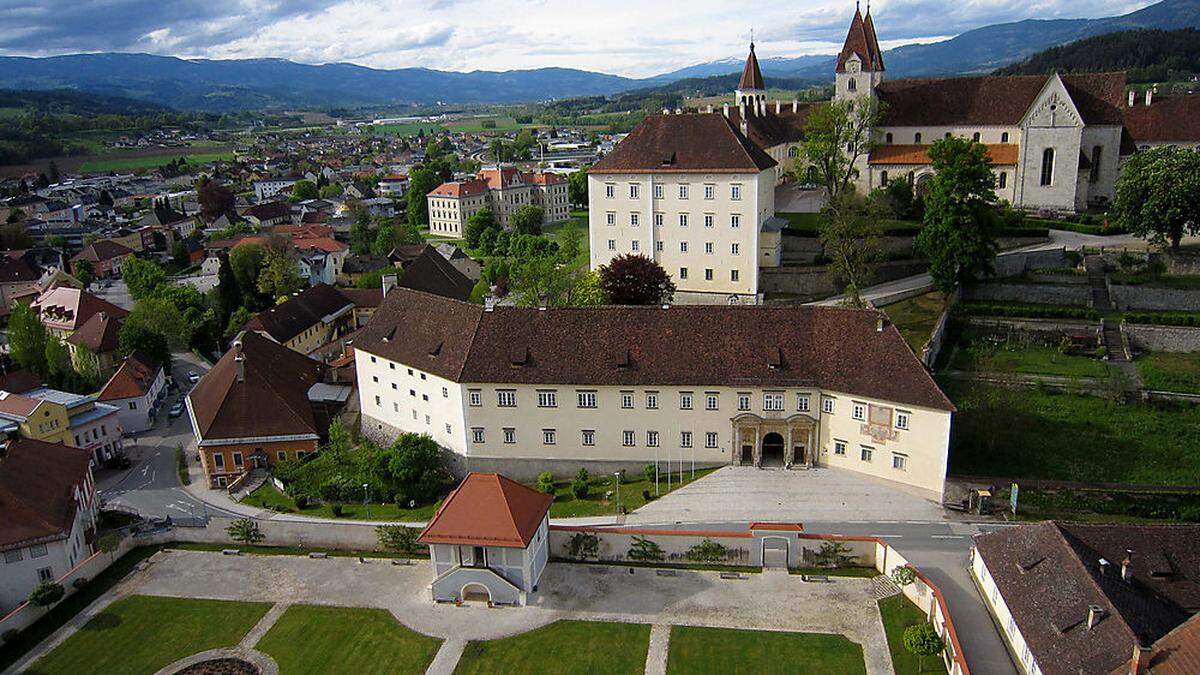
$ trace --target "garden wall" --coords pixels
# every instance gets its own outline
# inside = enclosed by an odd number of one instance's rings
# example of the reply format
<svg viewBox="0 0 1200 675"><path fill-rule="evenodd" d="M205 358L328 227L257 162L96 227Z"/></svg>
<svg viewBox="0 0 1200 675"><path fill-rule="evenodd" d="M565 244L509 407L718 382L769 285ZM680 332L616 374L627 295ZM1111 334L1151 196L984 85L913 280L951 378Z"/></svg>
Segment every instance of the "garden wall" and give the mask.
<svg viewBox="0 0 1200 675"><path fill-rule="evenodd" d="M794 266L790 265L776 268L764 268L760 269L759 290L766 293L786 293L813 299L825 298L840 293L843 287L832 277L827 266ZM872 283L880 284L925 272L928 266L926 262L917 260L887 261L876 266Z"/></svg>
<svg viewBox="0 0 1200 675"><path fill-rule="evenodd" d="M1137 350L1147 352L1164 352L1181 353L1200 352L1200 328L1124 323L1122 327L1123 332L1128 336L1131 344Z"/></svg>
<svg viewBox="0 0 1200 675"><path fill-rule="evenodd" d="M1085 334L1099 336L1100 328L1099 322L1045 319L996 317L962 316L955 320L960 327L967 327L996 339L1004 340L1013 333L1036 340L1048 346L1056 346L1065 335L1080 335Z"/></svg>
<svg viewBox="0 0 1200 675"><path fill-rule="evenodd" d="M963 299L980 301L1026 303L1088 307L1091 295L1088 286L1074 285L1028 284L997 282L970 284L964 288Z"/></svg>
<svg viewBox="0 0 1200 675"><path fill-rule="evenodd" d="M1166 273L1172 275L1178 275L1195 276L1200 275L1200 251L1185 250L1175 251L1166 251L1151 254L1151 260L1158 260L1163 262L1166 267Z"/></svg>
<svg viewBox="0 0 1200 675"><path fill-rule="evenodd" d="M932 370L945 343L950 323L950 317L954 306L961 297L961 289L956 289L948 299L944 308L937 321L929 339L921 350L920 358L924 366Z"/></svg>
<svg viewBox="0 0 1200 675"><path fill-rule="evenodd" d="M265 538L260 545L273 546L300 547L319 550L323 548L381 551L375 529L376 525L387 523L334 523L312 520L289 520L271 519L255 521ZM235 548L242 546L233 542L225 530L234 520L214 517L210 519L206 527L177 527L171 532L170 541L218 544L227 544Z"/></svg>
<svg viewBox="0 0 1200 675"><path fill-rule="evenodd" d="M1034 251L1005 253L997 256L994 262L994 276L1000 278L1018 276L1032 270L1046 268L1063 267L1067 265L1066 252L1065 248L1050 249ZM1037 243L1045 239L1035 239L1028 243Z"/></svg>
<svg viewBox="0 0 1200 675"><path fill-rule="evenodd" d="M1126 285L1112 284L1109 290L1118 310L1179 311L1200 311L1200 290L1176 289L1137 285Z"/></svg>

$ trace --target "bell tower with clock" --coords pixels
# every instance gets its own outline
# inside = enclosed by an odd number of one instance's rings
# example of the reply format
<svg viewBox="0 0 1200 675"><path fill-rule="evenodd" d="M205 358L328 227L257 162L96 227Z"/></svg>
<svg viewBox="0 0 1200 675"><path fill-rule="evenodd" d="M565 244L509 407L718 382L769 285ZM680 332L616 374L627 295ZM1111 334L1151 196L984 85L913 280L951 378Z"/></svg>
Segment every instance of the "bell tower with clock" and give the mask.
<svg viewBox="0 0 1200 675"><path fill-rule="evenodd" d="M843 48L838 57L835 79L835 91L834 100L848 100L863 96L874 96L876 86L882 81L885 69L869 6L864 17L856 4L856 10Z"/></svg>

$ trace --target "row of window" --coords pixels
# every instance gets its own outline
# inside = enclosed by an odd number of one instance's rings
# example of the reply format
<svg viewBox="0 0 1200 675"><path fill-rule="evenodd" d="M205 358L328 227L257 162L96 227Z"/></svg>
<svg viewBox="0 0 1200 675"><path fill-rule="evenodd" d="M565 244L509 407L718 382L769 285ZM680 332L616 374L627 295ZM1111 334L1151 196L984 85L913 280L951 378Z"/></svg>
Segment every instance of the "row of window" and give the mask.
<svg viewBox="0 0 1200 675"><path fill-rule="evenodd" d="M712 213L704 213L702 222L705 228L715 228L716 215ZM677 222L680 228L688 228L690 221L690 213L682 212L677 215ZM641 222L641 212L630 212L628 224L632 227L639 227ZM653 217L653 223L655 227L663 227L665 223L665 214L661 212L654 212ZM741 214L734 213L729 215L729 226L734 229L740 228ZM609 211L605 215L607 225L614 227L617 223L617 212Z"/></svg>
<svg viewBox="0 0 1200 675"><path fill-rule="evenodd" d="M553 428L542 428L542 435L543 445L556 445L558 438L558 430ZM652 448L660 447L660 432L648 429L645 433L645 447ZM704 433L704 448L709 449L715 449L719 447L719 436L718 432L709 431ZM637 433L632 430L624 430L622 434L622 447L637 447ZM693 448L693 431L681 431L679 438L679 448L684 449ZM580 442L582 446L594 446L596 430L592 429L582 429ZM486 440L486 433L484 428L476 427L471 430L473 444L484 444ZM515 428L502 428L502 438L504 444L515 444L517 432Z"/></svg>
<svg viewBox="0 0 1200 675"><path fill-rule="evenodd" d="M712 242L704 242L704 253L707 255L715 255L715 244ZM740 255L740 243L730 243L730 255L736 256ZM689 244L685 240L679 243L679 253L689 253ZM665 247L663 240L655 241L655 252L662 253ZM635 252L640 251L640 242L637 240L631 240L630 249ZM609 250L616 250L616 240L608 240L609 244Z"/></svg>
<svg viewBox="0 0 1200 675"><path fill-rule="evenodd" d="M913 136L913 144L921 144L923 141L923 134L920 132L915 132ZM1010 142L1010 136L1009 132L1002 132L1000 136L1000 144L1006 144ZM891 132L885 133L885 140L886 144L894 144L895 135ZM976 142L981 142L981 132L974 132L971 139ZM944 132L944 138L950 138L954 135L950 132Z"/></svg>
<svg viewBox="0 0 1200 675"><path fill-rule="evenodd" d="M907 471L907 462L908 456L903 453L892 451L892 468L898 470L903 471ZM859 448L860 461L868 463L873 462L875 448L865 445L860 445ZM834 439L834 455L844 457L847 453L847 441Z"/></svg>
<svg viewBox="0 0 1200 675"><path fill-rule="evenodd" d="M716 200L717 184L704 184L702 188L704 200ZM677 191L678 199L687 201L690 197L690 184L682 183L677 185ZM735 201L742 199L742 184L731 184L730 189L730 199ZM628 183L628 194L630 199L639 199L641 183ZM665 199L665 185L656 183L653 187L653 199ZM615 198L617 188L615 183L605 183L605 197L611 199Z"/></svg>
<svg viewBox="0 0 1200 675"><path fill-rule="evenodd" d="M80 434L75 434L74 438L76 446L82 447L86 443L99 440L102 436L107 437L107 432L106 425L101 425L97 428L94 428L84 431L82 435L82 441Z"/></svg>
<svg viewBox="0 0 1200 675"><path fill-rule="evenodd" d="M25 549L17 548L15 549L10 549L4 552L4 559L5 563L15 563L24 560L23 551ZM29 547L29 559L36 559L48 555L48 550L46 544L37 544Z"/></svg>
<svg viewBox="0 0 1200 675"><path fill-rule="evenodd" d="M217 452L212 455L214 464L214 468L219 470L225 468L225 457L223 452ZM244 458L243 453L239 451L232 452L232 463L235 468L242 468L244 465ZM286 451L280 449L277 453L277 461L284 461L288 458ZM298 460L306 457L308 453L305 451L297 451L296 455Z"/></svg>

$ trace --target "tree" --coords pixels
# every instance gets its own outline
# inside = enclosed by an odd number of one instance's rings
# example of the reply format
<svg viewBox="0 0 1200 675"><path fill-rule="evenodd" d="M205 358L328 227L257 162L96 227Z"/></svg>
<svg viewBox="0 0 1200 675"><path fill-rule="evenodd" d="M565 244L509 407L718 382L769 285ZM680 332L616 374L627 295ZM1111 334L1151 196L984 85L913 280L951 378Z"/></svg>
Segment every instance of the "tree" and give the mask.
<svg viewBox="0 0 1200 675"><path fill-rule="evenodd" d="M320 188L319 193L320 198L324 199L328 199L340 197L343 195L344 191L341 185L337 184L329 184Z"/></svg>
<svg viewBox="0 0 1200 675"><path fill-rule="evenodd" d="M582 252L583 241L586 233L579 228L573 227L567 227L562 233L560 238L559 255L561 261L565 264L571 264Z"/></svg>
<svg viewBox="0 0 1200 675"><path fill-rule="evenodd" d="M875 98L864 96L845 101L834 101L830 103L814 106L805 125L804 141L802 147L803 158L813 169L819 183L825 190L828 199L833 200L849 187L858 173L858 166L871 150L870 130L877 125L880 119L880 107Z"/></svg>
<svg viewBox="0 0 1200 675"><path fill-rule="evenodd" d="M415 226L423 228L428 226L428 208L427 195L441 184L439 176L427 168L418 168L410 172L410 185L407 197L407 216L409 224Z"/></svg>
<svg viewBox="0 0 1200 675"><path fill-rule="evenodd" d="M390 221L379 226L371 243L369 252L375 255L381 256L385 256L395 247L398 236L394 225Z"/></svg>
<svg viewBox="0 0 1200 675"><path fill-rule="evenodd" d="M130 297L136 301L148 298L156 292L159 286L166 282L166 273L158 264L152 261L130 256L122 264L122 277L128 287Z"/></svg>
<svg viewBox="0 0 1200 675"><path fill-rule="evenodd" d="M644 537L634 535L632 544L627 553L627 557L632 560L646 562L663 560L665 555L660 546L655 542Z"/></svg>
<svg viewBox="0 0 1200 675"><path fill-rule="evenodd" d="M361 210L357 215L355 221L351 226L349 236L351 253L358 255L364 255L369 253L370 247L374 238L374 234L372 230L370 216L365 210Z"/></svg>
<svg viewBox="0 0 1200 675"><path fill-rule="evenodd" d="M300 180L293 184L290 200L296 202L306 200L315 199L319 197L319 190L317 186L313 181L307 180Z"/></svg>
<svg viewBox="0 0 1200 675"><path fill-rule="evenodd" d="M583 207L588 206L588 193L587 172L590 166L585 166L567 176L569 202L573 205Z"/></svg>
<svg viewBox="0 0 1200 675"><path fill-rule="evenodd" d="M510 288L516 295L518 305L532 307L558 306L563 303L573 282L568 271L559 267L557 262L553 257L546 256L532 258L518 263L512 268L510 279Z"/></svg>
<svg viewBox="0 0 1200 675"><path fill-rule="evenodd" d="M223 215L235 212L235 194L228 187L215 180L207 179L200 182L197 187L197 198L200 205L201 215L206 222L211 222Z"/></svg>
<svg viewBox="0 0 1200 675"><path fill-rule="evenodd" d="M598 535L594 533L582 532L577 532L568 541L567 550L569 558L580 560L585 560L598 557L599 541Z"/></svg>
<svg viewBox="0 0 1200 675"><path fill-rule="evenodd" d="M33 309L26 303L18 302L13 305L9 321L9 351L14 362L21 368L43 375L46 371L45 353L47 338L46 329Z"/></svg>
<svg viewBox="0 0 1200 675"><path fill-rule="evenodd" d="M600 286L610 303L621 305L659 305L671 303L674 295L675 286L669 275L657 262L646 256L629 254L625 254L612 259L610 263L600 268Z"/></svg>
<svg viewBox="0 0 1200 675"><path fill-rule="evenodd" d="M1168 145L1133 154L1125 163L1116 184L1116 192L1111 211L1116 220L1129 231L1160 246L1169 244L1172 249L1178 249L1184 234L1200 235L1200 152Z"/></svg>
<svg viewBox="0 0 1200 675"><path fill-rule="evenodd" d="M60 171L55 161L51 160L48 167L48 176L50 183L56 184L60 182L61 176Z"/></svg>
<svg viewBox="0 0 1200 675"><path fill-rule="evenodd" d="M75 275L86 290L96 279L93 263L89 260L84 259L75 262Z"/></svg>
<svg viewBox="0 0 1200 675"><path fill-rule="evenodd" d="M100 551L109 555L111 561L113 555L119 548L122 538L119 531L109 531L99 537L97 541L97 545Z"/></svg>
<svg viewBox="0 0 1200 675"><path fill-rule="evenodd" d="M917 577L915 569L906 565L905 566L897 565L892 571L891 578L896 585L903 588L914 583Z"/></svg>
<svg viewBox="0 0 1200 675"><path fill-rule="evenodd" d="M45 375L53 386L60 387L64 385L74 373L70 352L66 345L58 336L50 334L46 336L45 347L45 356L46 368Z"/></svg>
<svg viewBox="0 0 1200 675"><path fill-rule="evenodd" d="M125 319L122 331L131 326L141 327L164 336L172 349L184 349L188 347L195 326L185 318L176 305L167 298L159 297L148 297L137 301L132 311Z"/></svg>
<svg viewBox="0 0 1200 675"><path fill-rule="evenodd" d="M248 545L255 545L263 541L265 537L254 520L247 518L242 518L234 521L225 528L226 532L234 541Z"/></svg>
<svg viewBox="0 0 1200 675"><path fill-rule="evenodd" d="M344 461L353 447L353 440L349 432L342 423L340 418L335 418L328 428L328 439L321 450L331 456L333 461L339 463Z"/></svg>
<svg viewBox="0 0 1200 675"><path fill-rule="evenodd" d="M584 269L578 269L573 274L574 284L568 289L566 299L561 305L575 307L598 306L609 304L608 297L601 284L601 278L597 272Z"/></svg>
<svg viewBox="0 0 1200 675"><path fill-rule="evenodd" d="M266 304L258 292L258 279L263 268L266 256L266 251L264 247L258 244L243 244L233 248L228 257L230 267L242 295L241 304L253 309L263 308Z"/></svg>
<svg viewBox="0 0 1200 675"><path fill-rule="evenodd" d="M404 553L415 553L420 545L417 540L420 529L396 525L380 525L375 528L379 544L387 550Z"/></svg>
<svg viewBox="0 0 1200 675"><path fill-rule="evenodd" d="M183 241L177 240L172 246L171 252L172 262L181 269L189 267L191 263L190 255Z"/></svg>
<svg viewBox="0 0 1200 675"><path fill-rule="evenodd" d="M85 345L80 344L75 346L72 356L72 366L78 378L81 388L88 392L97 389L102 382L102 375L99 360L96 354Z"/></svg>
<svg viewBox="0 0 1200 675"><path fill-rule="evenodd" d="M23 209L19 208L13 208L8 214L6 221L7 224L13 224L18 223L24 219L25 219L26 215Z"/></svg>
<svg viewBox="0 0 1200 675"><path fill-rule="evenodd" d="M903 640L906 651L918 656L918 673L923 671L923 659L927 656L934 656L940 654L945 648L944 642L933 625L929 623L924 622L906 628L903 634Z"/></svg>
<svg viewBox="0 0 1200 675"><path fill-rule="evenodd" d="M685 552L686 559L696 562L719 562L725 560L729 550L723 545L708 538L705 538L699 543L691 547Z"/></svg>
<svg viewBox="0 0 1200 675"><path fill-rule="evenodd" d="M916 246L930 261L930 273L936 286L944 293L950 293L958 283L968 281L991 272L998 247L992 234L996 197L993 189L994 179L985 145L969 139L950 137L934 142L928 152L934 172L925 201L924 225L916 240Z"/></svg>
<svg viewBox="0 0 1200 675"><path fill-rule="evenodd" d="M230 263L229 257L223 254L219 256L218 281L216 289L216 310L219 323L226 324L234 311L243 305L244 300L240 285Z"/></svg>
<svg viewBox="0 0 1200 675"><path fill-rule="evenodd" d="M816 562L819 566L830 567L842 567L852 565L858 556L850 555L851 549L843 543L835 541L827 541L822 544L815 557Z"/></svg>
<svg viewBox="0 0 1200 675"><path fill-rule="evenodd" d="M257 281L257 288L259 292L277 299L286 298L303 287L303 281L300 277L295 262L287 252L268 251L265 258L263 267Z"/></svg>
<svg viewBox="0 0 1200 675"><path fill-rule="evenodd" d="M882 229L880 223L885 214L879 199L864 199L851 188L842 192L828 201L822 212L819 235L824 255L830 260L829 270L836 278L845 283L844 294L848 305L854 307L864 306L860 293L861 289L870 284L873 270L872 265L882 259Z"/></svg>
<svg viewBox="0 0 1200 675"><path fill-rule="evenodd" d="M540 206L530 204L526 204L518 208L513 214L510 219L510 224L513 231L519 234L541 235L541 228L544 218L544 209Z"/></svg>
<svg viewBox="0 0 1200 675"><path fill-rule="evenodd" d="M400 435L390 450L392 455L388 463L388 468L392 476L405 494L419 501L426 501L436 496L446 478L446 473L437 443L427 435L410 434Z"/></svg>
<svg viewBox="0 0 1200 675"><path fill-rule="evenodd" d="M545 471L538 474L537 479L537 486L538 490L546 494L554 494L556 490L552 472L548 471Z"/></svg>
<svg viewBox="0 0 1200 675"><path fill-rule="evenodd" d="M496 222L495 217L491 209L484 208L472 214L468 219L464 233L464 240L467 248L474 249L479 248L481 238L484 233L488 231L500 231L500 225Z"/></svg>
<svg viewBox="0 0 1200 675"><path fill-rule="evenodd" d="M223 339L227 342L233 339L254 316L252 312L245 307L239 306L230 316L222 335Z"/></svg>
<svg viewBox="0 0 1200 675"><path fill-rule="evenodd" d="M57 603L65 596L65 590L62 585L51 581L46 581L38 584L33 590L29 598L29 602L35 606L42 607L48 607Z"/></svg>
<svg viewBox="0 0 1200 675"><path fill-rule="evenodd" d="M511 157L511 153L508 146L503 139L497 138L490 143L490 153L497 164L501 164L507 159Z"/></svg>
<svg viewBox="0 0 1200 675"><path fill-rule="evenodd" d="M123 355L127 355L135 351L139 351L167 367L170 363L171 353L169 342L166 336L145 326L135 324L126 323L121 328L118 334L118 350Z"/></svg>

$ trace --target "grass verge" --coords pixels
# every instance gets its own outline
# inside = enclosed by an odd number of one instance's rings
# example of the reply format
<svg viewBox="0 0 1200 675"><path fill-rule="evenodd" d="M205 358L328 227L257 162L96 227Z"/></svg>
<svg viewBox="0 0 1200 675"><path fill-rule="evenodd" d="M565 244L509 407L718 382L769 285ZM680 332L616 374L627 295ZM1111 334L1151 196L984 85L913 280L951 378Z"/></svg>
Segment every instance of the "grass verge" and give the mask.
<svg viewBox="0 0 1200 675"><path fill-rule="evenodd" d="M873 578L880 573L873 567L843 567L833 568L813 567L789 568L789 574L800 575L811 575L835 577L868 578Z"/></svg>
<svg viewBox="0 0 1200 675"><path fill-rule="evenodd" d="M946 673L941 657L925 657L923 671L919 666L919 659L904 648L903 633L908 627L927 622L926 615L902 594L878 600L879 608L886 634L888 645L896 675L916 675L920 673Z"/></svg>
<svg viewBox="0 0 1200 675"><path fill-rule="evenodd" d="M456 675L482 675L494 673L520 673L528 675L616 674L627 673L631 675L643 673L649 644L650 626L644 624L574 621L563 620L516 636L491 641L471 641L466 646L455 671Z"/></svg>
<svg viewBox="0 0 1200 675"><path fill-rule="evenodd" d="M1148 353L1139 357L1136 362L1139 374L1146 387L1153 390L1200 394L1200 353Z"/></svg>
<svg viewBox="0 0 1200 675"><path fill-rule="evenodd" d="M883 308L888 317L896 326L914 353L919 354L930 338L936 324L945 307L945 297L938 290L901 301Z"/></svg>
<svg viewBox="0 0 1200 675"><path fill-rule="evenodd" d="M1106 378L1109 373L1108 363L1088 356L1063 354L1056 349L1038 346L1016 347L994 347L978 343L961 347L956 352L949 368L959 370L981 372L1023 374L1031 374L1072 377Z"/></svg>
<svg viewBox="0 0 1200 675"><path fill-rule="evenodd" d="M418 506L410 509L402 507L394 503L383 504L341 503L341 516L334 515L334 505L325 503L307 505L302 509L298 507L293 499L277 489L268 481L244 499L241 503L261 508L284 512L291 512L310 517L403 522L421 522L432 518L440 502Z"/></svg>
<svg viewBox="0 0 1200 675"><path fill-rule="evenodd" d="M791 673L802 672L813 675L865 675L866 669L862 647L843 636L836 635L673 626L669 643L667 673L681 675L740 673Z"/></svg>
<svg viewBox="0 0 1200 675"><path fill-rule="evenodd" d="M343 672L364 675L391 673L424 673L440 647L441 640L414 632L401 624L387 610L306 605L293 605L287 609L255 647L275 659L282 673L293 675L320 675L326 673Z"/></svg>

